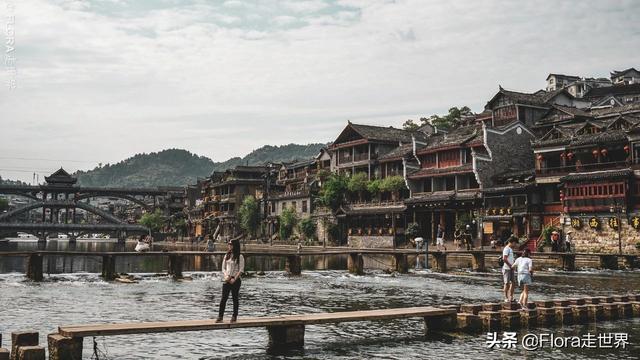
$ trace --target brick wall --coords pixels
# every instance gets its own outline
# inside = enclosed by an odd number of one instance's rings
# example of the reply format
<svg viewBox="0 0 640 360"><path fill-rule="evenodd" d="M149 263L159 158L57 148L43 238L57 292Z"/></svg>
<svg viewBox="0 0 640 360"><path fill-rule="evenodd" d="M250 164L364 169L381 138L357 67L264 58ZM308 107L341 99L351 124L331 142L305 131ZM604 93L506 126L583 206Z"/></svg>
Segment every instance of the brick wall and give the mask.
<svg viewBox="0 0 640 360"><path fill-rule="evenodd" d="M572 243L576 252L618 253L619 250L618 231L609 227L608 222L609 216L595 216L601 220L601 225L599 230L594 230L588 226L588 221L589 217L582 218L583 225L581 229L574 229L567 226L564 231L572 230ZM640 232L629 225L626 216L621 216L621 227L622 249L623 253L636 254L640 252L636 249L636 243L640 242Z"/></svg>

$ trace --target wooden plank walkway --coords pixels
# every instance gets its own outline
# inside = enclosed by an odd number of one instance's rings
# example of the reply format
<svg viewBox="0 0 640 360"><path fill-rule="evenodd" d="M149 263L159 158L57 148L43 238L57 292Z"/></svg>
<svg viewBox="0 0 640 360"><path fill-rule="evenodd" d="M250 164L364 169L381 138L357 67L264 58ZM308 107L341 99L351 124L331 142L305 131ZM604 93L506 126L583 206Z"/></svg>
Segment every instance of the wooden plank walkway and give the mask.
<svg viewBox="0 0 640 360"><path fill-rule="evenodd" d="M293 315L286 315L270 317L260 317L240 318L234 324L227 321L217 324L214 319L153 322L125 323L81 325L60 326L58 330L61 335L72 338L92 336L112 336L116 335L195 331L258 327L308 325L331 323L396 319L402 318L452 316L456 314L456 309L444 309L432 307L414 307L410 308L402 308L360 311L354 311Z"/></svg>

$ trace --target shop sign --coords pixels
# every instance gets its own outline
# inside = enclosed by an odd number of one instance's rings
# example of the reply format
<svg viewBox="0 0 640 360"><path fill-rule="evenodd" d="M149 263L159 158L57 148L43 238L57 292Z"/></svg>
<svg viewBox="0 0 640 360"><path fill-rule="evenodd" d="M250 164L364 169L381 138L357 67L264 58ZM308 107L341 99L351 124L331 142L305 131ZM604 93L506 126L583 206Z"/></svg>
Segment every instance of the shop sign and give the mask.
<svg viewBox="0 0 640 360"><path fill-rule="evenodd" d="M630 223L633 228L637 230L640 230L640 217L638 216L634 216L630 218Z"/></svg>
<svg viewBox="0 0 640 360"><path fill-rule="evenodd" d="M592 229L596 229L596 230L600 228L600 221L599 219L595 217L591 217L589 220L589 227Z"/></svg>
<svg viewBox="0 0 640 360"><path fill-rule="evenodd" d="M575 229L580 229L582 226L582 220L579 218L571 218L571 227Z"/></svg>
<svg viewBox="0 0 640 360"><path fill-rule="evenodd" d="M619 222L618 218L614 217L612 217L608 219L608 223L609 227L615 230L617 230L619 227Z"/></svg>
<svg viewBox="0 0 640 360"><path fill-rule="evenodd" d="M483 222L483 233L486 234L493 234L494 230L493 229L493 222Z"/></svg>
<svg viewBox="0 0 640 360"><path fill-rule="evenodd" d="M491 208L487 210L487 215L496 215L503 216L512 215L513 213L512 209L510 208Z"/></svg>

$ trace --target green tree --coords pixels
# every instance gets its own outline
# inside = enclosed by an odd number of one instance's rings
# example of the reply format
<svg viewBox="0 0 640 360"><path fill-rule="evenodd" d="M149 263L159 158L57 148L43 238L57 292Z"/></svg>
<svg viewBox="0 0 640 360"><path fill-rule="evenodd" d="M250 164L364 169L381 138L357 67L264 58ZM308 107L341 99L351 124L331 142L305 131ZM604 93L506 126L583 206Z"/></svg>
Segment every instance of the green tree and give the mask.
<svg viewBox="0 0 640 360"><path fill-rule="evenodd" d="M337 174L331 174L323 184L320 190L318 199L321 204L330 208L335 211L343 204L345 194L347 190L348 179L345 176Z"/></svg>
<svg viewBox="0 0 640 360"><path fill-rule="evenodd" d="M367 185L367 191L373 196L379 196L379 195L381 191L381 180L379 179L376 179L369 181Z"/></svg>
<svg viewBox="0 0 640 360"><path fill-rule="evenodd" d="M257 229L258 229L260 220L260 214L258 201L252 196L246 196L243 201L238 211L240 226L246 233L251 235L255 237Z"/></svg>
<svg viewBox="0 0 640 360"><path fill-rule="evenodd" d="M419 129L421 125L413 121L415 120L409 119L403 123L403 129L409 131L415 131Z"/></svg>
<svg viewBox="0 0 640 360"><path fill-rule="evenodd" d="M279 218L279 235L282 240L288 240L291 236L296 225L298 220L296 212L293 208L284 208Z"/></svg>
<svg viewBox="0 0 640 360"><path fill-rule="evenodd" d="M157 232L161 229L164 224L165 220L161 210L157 209L152 213L147 213L143 214L139 220L139 224L147 227L153 232Z"/></svg>
<svg viewBox="0 0 640 360"><path fill-rule="evenodd" d="M401 176L398 175L394 176L387 177L381 181L380 190L384 192L388 192L392 194L392 199L395 201L398 197L400 191L406 188L405 179Z"/></svg>
<svg viewBox="0 0 640 360"><path fill-rule="evenodd" d="M305 239L306 240L310 240L314 238L316 234L317 227L316 223L313 219L309 218L305 218L300 221L299 226L300 231L303 235Z"/></svg>
<svg viewBox="0 0 640 360"><path fill-rule="evenodd" d="M428 118L428 122L435 126L439 129L447 131L448 130L454 129L460 126L462 118L467 116L474 115L470 108L466 106L459 107L461 108L455 107L450 108L448 114L441 116L437 115L433 115Z"/></svg>
<svg viewBox="0 0 640 360"><path fill-rule="evenodd" d="M406 185L403 177L399 175L394 176L390 176L383 179L380 184L380 190L386 192L396 192L406 188Z"/></svg>
<svg viewBox="0 0 640 360"><path fill-rule="evenodd" d="M414 222L413 222L408 225L406 230L405 232L406 236L410 238L411 239L417 238L420 232L420 228L418 224Z"/></svg>
<svg viewBox="0 0 640 360"><path fill-rule="evenodd" d="M363 192L367 190L368 180L368 174L361 172L359 172L350 177L348 181L347 187L349 191L358 195L358 201L362 201L363 196Z"/></svg>
<svg viewBox="0 0 640 360"><path fill-rule="evenodd" d="M0 198L0 213L2 213L4 211L9 209L9 204L8 200L4 198Z"/></svg>

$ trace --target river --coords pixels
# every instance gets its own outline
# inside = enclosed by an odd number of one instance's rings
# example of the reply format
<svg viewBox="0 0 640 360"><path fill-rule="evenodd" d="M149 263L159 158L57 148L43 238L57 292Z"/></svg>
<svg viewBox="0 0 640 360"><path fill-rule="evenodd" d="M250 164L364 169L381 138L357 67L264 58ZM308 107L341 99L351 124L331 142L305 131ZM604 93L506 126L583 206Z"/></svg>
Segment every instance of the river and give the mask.
<svg viewBox="0 0 640 360"><path fill-rule="evenodd" d="M41 344L46 343L46 334L54 332L59 325L104 322L153 321L216 318L222 283L214 260L204 267L212 267L206 271L185 271L194 280L178 281L155 273L165 269L162 259L131 259L121 265L140 278L136 285L102 281L99 276L99 260L80 262L77 258L72 274L67 261L49 266L50 273L41 284L30 282L24 277L21 259L0 259L0 331L5 335L4 346L9 346L7 338L11 331L34 330L41 332ZM287 276L281 269L282 263L269 259L257 259L248 265L249 270L275 270L243 278L240 316L262 316L348 310L358 310L413 306L500 301L500 274L495 271L477 275L464 269L447 275L417 270L405 275L390 274L377 270L368 270L364 276L353 276L344 271L346 259L339 257L313 261L327 266L325 270L306 270L298 277ZM405 320L348 323L307 326L304 349L281 354L276 357L291 359L364 359L373 358L396 359L434 359L453 357L457 359L504 358L570 359L575 358L614 359L639 359L640 318L620 321L550 329L521 330L518 334L551 332L564 336L613 332L628 333L630 343L626 349L549 349L527 352L519 346L515 349L487 349L486 334L470 335L424 335L423 321ZM96 337L100 359L214 359L218 358L263 359L274 357L266 352L268 337L266 329L235 329L190 333ZM536 274L532 295L533 300L559 297L590 296L640 290L640 272L606 271L591 270L574 272L547 271ZM108 250L116 244L90 240L77 242L78 250ZM20 241L0 244L0 251L33 248L35 242ZM92 338L86 338L84 345L85 358L93 355ZM65 242L50 242L47 247L66 248Z"/></svg>

